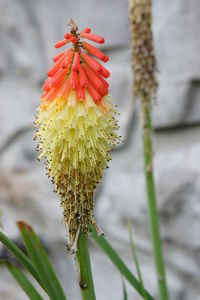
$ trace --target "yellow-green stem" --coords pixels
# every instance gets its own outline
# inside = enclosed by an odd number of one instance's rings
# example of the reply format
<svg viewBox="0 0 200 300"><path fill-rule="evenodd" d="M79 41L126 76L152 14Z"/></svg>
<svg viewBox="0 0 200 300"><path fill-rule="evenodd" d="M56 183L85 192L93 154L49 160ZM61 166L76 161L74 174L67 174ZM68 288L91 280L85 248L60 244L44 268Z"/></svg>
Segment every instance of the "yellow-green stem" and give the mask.
<svg viewBox="0 0 200 300"><path fill-rule="evenodd" d="M79 280L79 284L81 292L82 299L85 300L96 300L94 288L92 275L90 261L88 245L87 237L84 233L80 232L78 240L76 255L75 257L77 268Z"/></svg>
<svg viewBox="0 0 200 300"><path fill-rule="evenodd" d="M141 113L142 135L143 146L144 162L145 173L148 207L149 219L153 248L155 264L157 276L158 285L160 298L162 300L168 300L168 295L165 274L164 262L163 259L161 242L160 238L159 225L158 215L156 201L155 186L154 182L152 160L153 156L152 145L152 135L151 112L151 104L148 98L147 99L143 98L141 102Z"/></svg>

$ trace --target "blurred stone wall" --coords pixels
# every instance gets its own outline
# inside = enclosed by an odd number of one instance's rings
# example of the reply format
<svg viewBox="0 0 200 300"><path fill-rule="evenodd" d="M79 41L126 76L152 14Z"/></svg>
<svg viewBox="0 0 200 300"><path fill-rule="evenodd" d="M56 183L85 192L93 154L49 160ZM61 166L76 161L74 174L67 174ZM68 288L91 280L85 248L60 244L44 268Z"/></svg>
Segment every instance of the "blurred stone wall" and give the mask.
<svg viewBox="0 0 200 300"><path fill-rule="evenodd" d="M113 152L113 160L96 193L95 206L95 215L106 234L133 270L134 268L129 247L126 220L129 216L133 225L134 238L146 287L157 297L151 245L150 241L144 183L138 112L138 108L131 96L131 77L128 20L128 4L126 0L95 1L49 0L0 0L1 17L0 22L0 87L1 95L0 128L0 209L3 213L2 220L5 232L11 237L17 237L15 221L21 218L33 225L46 242L51 258L71 300L81 299L74 279L75 275L72 258L65 256L65 233L58 199L52 192L53 188L45 174L44 166L36 161L36 143L32 141L33 133L31 126L41 92L40 88L48 67L51 63L51 57L57 52L53 47L54 42L62 38L68 20L71 16L81 28L90 26L94 32L105 37L106 43L101 48L111 57L107 65L111 72L110 84L113 101L118 104L120 129L125 143ZM155 138L155 172L161 228L171 299L180 300L200 299L199 279L200 275L200 171L199 163L200 143L200 57L200 0L154 0L153 13L153 29L156 53L159 69L158 77L159 83L158 97L153 110L153 120L156 131ZM97 294L97 299L122 299L121 277L92 243L92 264ZM5 270L0 270L0 298L6 299L22 300L26 298ZM130 299L139 299L127 283Z"/></svg>

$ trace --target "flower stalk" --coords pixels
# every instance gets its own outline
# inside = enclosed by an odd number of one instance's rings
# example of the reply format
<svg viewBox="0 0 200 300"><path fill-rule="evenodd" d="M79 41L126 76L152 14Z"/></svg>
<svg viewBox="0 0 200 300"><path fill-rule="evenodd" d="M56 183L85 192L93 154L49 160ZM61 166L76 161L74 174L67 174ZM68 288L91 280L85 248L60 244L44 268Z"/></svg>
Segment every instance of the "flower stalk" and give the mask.
<svg viewBox="0 0 200 300"><path fill-rule="evenodd" d="M156 62L154 54L152 32L151 30L152 18L151 12L152 4L151 0L129 0L130 30L131 36L132 58L132 63L134 79L133 84L133 90L134 96L140 99L141 122L142 140L143 145L144 165L145 176L148 206L149 221L152 241L154 256L155 266L160 297L161 300L168 300L168 294L165 276L165 272L159 228L159 221L157 209L155 187L153 172L153 161L152 138L151 107L152 94L155 94L157 86L157 82L155 74L156 72Z"/></svg>
<svg viewBox="0 0 200 300"><path fill-rule="evenodd" d="M75 257L79 280L79 284L82 298L84 300L94 300L96 299L91 269L89 253L87 237L83 232L80 232L79 235L76 254Z"/></svg>
<svg viewBox="0 0 200 300"><path fill-rule="evenodd" d="M141 116L142 138L143 145L144 165L145 175L148 206L149 221L152 240L154 256L155 265L157 276L158 285L160 297L161 300L167 300L168 298L167 287L166 283L164 263L163 259L159 228L159 221L158 217L156 200L155 187L153 172L153 164L152 160L153 156L152 145L152 141L151 137L152 135L151 112L150 102L142 100L141 105Z"/></svg>

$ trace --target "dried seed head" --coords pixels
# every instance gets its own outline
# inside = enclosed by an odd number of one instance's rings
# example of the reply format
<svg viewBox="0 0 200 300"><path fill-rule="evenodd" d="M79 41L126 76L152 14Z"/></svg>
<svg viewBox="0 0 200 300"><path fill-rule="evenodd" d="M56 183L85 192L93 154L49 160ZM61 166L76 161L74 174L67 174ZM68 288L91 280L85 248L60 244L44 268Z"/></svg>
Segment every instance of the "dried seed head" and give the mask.
<svg viewBox="0 0 200 300"><path fill-rule="evenodd" d="M134 78L133 87L133 92L135 96L140 96L144 99L150 99L150 96L156 91L157 83L155 74L156 68L156 63L154 54L152 33L151 28L152 19L151 14L151 0L129 0L130 31L131 36L132 58L132 65Z"/></svg>

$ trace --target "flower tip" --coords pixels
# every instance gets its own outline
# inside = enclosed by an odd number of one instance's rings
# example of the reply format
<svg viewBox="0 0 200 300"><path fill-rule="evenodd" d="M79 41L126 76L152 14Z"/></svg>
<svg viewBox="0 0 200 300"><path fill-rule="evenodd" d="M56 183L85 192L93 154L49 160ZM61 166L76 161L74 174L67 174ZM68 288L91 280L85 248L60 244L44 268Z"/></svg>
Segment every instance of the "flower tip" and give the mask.
<svg viewBox="0 0 200 300"><path fill-rule="evenodd" d="M104 56L102 59L102 61L107 62L109 59L109 57L105 55Z"/></svg>
<svg viewBox="0 0 200 300"><path fill-rule="evenodd" d="M105 41L106 40L102 37L99 37L98 40L98 44L103 44Z"/></svg>
<svg viewBox="0 0 200 300"><path fill-rule="evenodd" d="M88 28L84 28L81 32L86 33L90 33L91 31L91 29L87 27Z"/></svg>

